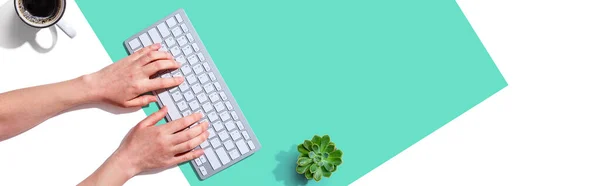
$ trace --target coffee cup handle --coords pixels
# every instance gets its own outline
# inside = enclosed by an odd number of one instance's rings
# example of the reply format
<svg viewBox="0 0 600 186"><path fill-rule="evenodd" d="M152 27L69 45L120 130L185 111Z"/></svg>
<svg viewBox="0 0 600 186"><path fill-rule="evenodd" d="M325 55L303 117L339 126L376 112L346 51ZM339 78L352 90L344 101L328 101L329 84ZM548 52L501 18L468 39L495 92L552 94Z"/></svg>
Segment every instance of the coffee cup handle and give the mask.
<svg viewBox="0 0 600 186"><path fill-rule="evenodd" d="M57 26L71 38L73 38L75 37L77 33L76 33L75 29L74 29L63 19L56 23Z"/></svg>

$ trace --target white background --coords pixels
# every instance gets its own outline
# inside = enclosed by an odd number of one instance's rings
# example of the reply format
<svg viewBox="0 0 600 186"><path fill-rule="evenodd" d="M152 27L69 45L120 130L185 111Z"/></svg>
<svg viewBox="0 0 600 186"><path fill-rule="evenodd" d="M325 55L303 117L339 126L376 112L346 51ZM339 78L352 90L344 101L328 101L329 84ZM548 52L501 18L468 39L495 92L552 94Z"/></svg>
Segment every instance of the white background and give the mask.
<svg viewBox="0 0 600 186"><path fill-rule="evenodd" d="M352 185L596 185L600 185L600 92L599 54L600 48L600 5L597 0L459 0L458 2L507 81L509 86L358 180ZM130 112L103 106L106 110L91 108L80 109L54 118L27 133L0 143L0 185L74 185L91 173L117 146L127 130L145 116L142 111ZM95 71L112 63L74 2L69 0L66 19L74 23L79 35L72 40L58 30L56 47L46 53L37 52L25 41L7 37L17 32L20 37L31 33L21 30L15 31L3 3L13 0L0 0L0 92L72 78ZM188 185L177 167L158 174L139 176L129 181L130 185ZM36 33L43 46L49 46L52 42L50 30L46 29Z"/></svg>
<svg viewBox="0 0 600 186"><path fill-rule="evenodd" d="M353 186L392 185L459 185L464 186L505 185L600 185L600 4L599 0L457 0L460 6L507 81L509 85L504 89L355 182Z"/></svg>

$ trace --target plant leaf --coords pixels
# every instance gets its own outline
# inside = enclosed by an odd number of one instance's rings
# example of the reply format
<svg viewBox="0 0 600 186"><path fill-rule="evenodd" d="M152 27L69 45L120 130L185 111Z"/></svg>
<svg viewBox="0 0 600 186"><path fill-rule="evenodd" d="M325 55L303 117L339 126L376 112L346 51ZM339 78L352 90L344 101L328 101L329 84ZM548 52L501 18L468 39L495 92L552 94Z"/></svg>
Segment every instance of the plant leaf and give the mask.
<svg viewBox="0 0 600 186"><path fill-rule="evenodd" d="M297 149L300 153L301 154L308 154L309 150L308 152L308 149L304 148L303 144L299 144L301 145L298 145Z"/></svg>
<svg viewBox="0 0 600 186"><path fill-rule="evenodd" d="M298 157L297 164L297 165L301 166L305 166L311 163L312 163L312 159L305 157L300 157L299 159Z"/></svg>
<svg viewBox="0 0 600 186"><path fill-rule="evenodd" d="M332 172L329 171L323 167L322 166L322 170L323 176L329 178L331 176Z"/></svg>
<svg viewBox="0 0 600 186"><path fill-rule="evenodd" d="M335 145L328 144L325 150L323 151L326 152L330 153L333 152L335 149Z"/></svg>
<svg viewBox="0 0 600 186"><path fill-rule="evenodd" d="M324 135L321 139L319 145L320 143L320 152L325 152L325 150L327 147L330 141L330 139L329 135Z"/></svg>
<svg viewBox="0 0 600 186"><path fill-rule="evenodd" d="M312 148L313 151L315 152L319 152L319 146L318 145L313 143Z"/></svg>
<svg viewBox="0 0 600 186"><path fill-rule="evenodd" d="M299 154L298 158L303 157L309 157L309 155L307 154Z"/></svg>
<svg viewBox="0 0 600 186"><path fill-rule="evenodd" d="M303 144L303 146L306 148L304 149L310 150L312 145L312 142L308 140L305 140Z"/></svg>
<svg viewBox="0 0 600 186"><path fill-rule="evenodd" d="M315 144L320 145L321 137L317 135L314 135L311 141L314 145Z"/></svg>
<svg viewBox="0 0 600 186"><path fill-rule="evenodd" d="M333 165L333 170L331 171L332 173L336 171L337 170L337 166Z"/></svg>
<svg viewBox="0 0 600 186"><path fill-rule="evenodd" d="M331 157L327 158L327 161L333 164L333 165L337 165L335 166L342 164L342 159L340 158L334 158L330 156Z"/></svg>
<svg viewBox="0 0 600 186"><path fill-rule="evenodd" d="M317 169L313 175L315 181L318 181L316 182L320 181L323 175L321 168L320 168L318 169Z"/></svg>
<svg viewBox="0 0 600 186"><path fill-rule="evenodd" d="M343 153L342 151L338 149L339 150L336 150L330 153L328 158L341 158L343 154Z"/></svg>
<svg viewBox="0 0 600 186"><path fill-rule="evenodd" d="M308 157L310 158L314 158L315 154L313 151L312 151L308 153Z"/></svg>
<svg viewBox="0 0 600 186"><path fill-rule="evenodd" d="M297 173L302 174L303 174L307 171L309 167L308 165L306 166L299 166L299 164L296 168Z"/></svg>
<svg viewBox="0 0 600 186"><path fill-rule="evenodd" d="M310 179L308 180L313 179L313 175L310 171L306 171L305 174L306 179Z"/></svg>
<svg viewBox="0 0 600 186"><path fill-rule="evenodd" d="M327 171L331 172L333 171L333 167L334 167L333 163L329 162L325 162L323 166Z"/></svg>
<svg viewBox="0 0 600 186"><path fill-rule="evenodd" d="M312 164L310 167L310 172L313 173L318 169L318 165L316 164Z"/></svg>

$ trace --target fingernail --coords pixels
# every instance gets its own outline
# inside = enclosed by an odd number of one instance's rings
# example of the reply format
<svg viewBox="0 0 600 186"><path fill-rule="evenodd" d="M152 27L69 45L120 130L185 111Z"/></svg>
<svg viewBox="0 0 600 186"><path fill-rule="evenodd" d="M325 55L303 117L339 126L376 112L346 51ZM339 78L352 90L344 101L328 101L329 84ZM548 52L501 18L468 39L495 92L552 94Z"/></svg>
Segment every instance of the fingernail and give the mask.
<svg viewBox="0 0 600 186"><path fill-rule="evenodd" d="M155 49L159 49L161 44L160 43L156 43L152 45L152 48Z"/></svg>

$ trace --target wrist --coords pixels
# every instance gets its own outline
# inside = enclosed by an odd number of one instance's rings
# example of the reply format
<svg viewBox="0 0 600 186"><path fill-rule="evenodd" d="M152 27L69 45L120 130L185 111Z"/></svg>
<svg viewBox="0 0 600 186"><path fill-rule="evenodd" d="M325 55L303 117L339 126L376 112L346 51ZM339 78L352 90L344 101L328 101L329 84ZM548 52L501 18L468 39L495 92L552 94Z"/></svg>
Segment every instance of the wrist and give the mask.
<svg viewBox="0 0 600 186"><path fill-rule="evenodd" d="M81 87L81 88L80 92L85 95L83 95L85 102L89 103L92 102L98 102L102 101L102 89L97 82L97 78L95 74L88 74L79 77L74 80L78 82L79 87Z"/></svg>
<svg viewBox="0 0 600 186"><path fill-rule="evenodd" d="M133 177L141 172L141 170L133 163L131 159L123 155L117 151L110 157L108 161L114 172L116 173L125 180L127 180Z"/></svg>

